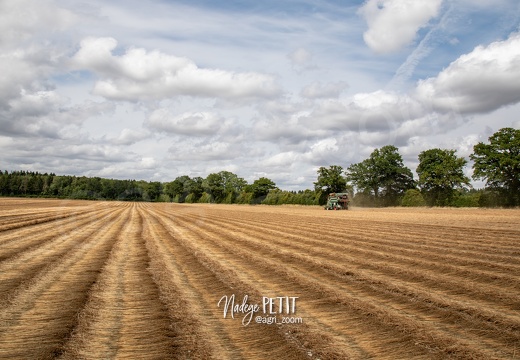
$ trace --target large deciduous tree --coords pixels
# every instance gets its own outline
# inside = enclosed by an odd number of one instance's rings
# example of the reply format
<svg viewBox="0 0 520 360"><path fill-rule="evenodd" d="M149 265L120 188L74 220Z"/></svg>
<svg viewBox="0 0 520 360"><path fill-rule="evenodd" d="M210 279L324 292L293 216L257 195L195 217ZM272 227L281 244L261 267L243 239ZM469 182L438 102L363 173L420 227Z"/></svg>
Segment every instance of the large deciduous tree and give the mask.
<svg viewBox="0 0 520 360"><path fill-rule="evenodd" d="M413 175L410 169L404 166L402 158L395 146L391 145L387 145L373 151L368 159L356 164L352 164L346 171L347 179L350 182L360 191L372 193L379 203L378 199L382 197L384 205L396 205L400 196L402 196L406 190L414 188L414 184Z"/></svg>
<svg viewBox="0 0 520 360"><path fill-rule="evenodd" d="M204 179L200 177L194 177L184 182L184 192L189 195L185 198L189 200L193 202L199 199L202 195L204 191L203 186L203 181ZM189 199L187 198L190 197Z"/></svg>
<svg viewBox="0 0 520 360"><path fill-rule="evenodd" d="M464 168L467 162L463 157L456 157L456 150L442 149L435 148L421 152L418 157L420 162L416 170L419 177L418 183L427 201L429 206L446 206L454 196L456 189L463 189L467 187L471 187L469 178L464 173Z"/></svg>
<svg viewBox="0 0 520 360"><path fill-rule="evenodd" d="M228 171L221 171L218 173L209 174L205 180L204 180L202 185L205 192L213 196L213 199L217 202L225 202L232 203L237 194L239 194L247 184L247 183L244 179L239 177L235 174Z"/></svg>
<svg viewBox="0 0 520 360"><path fill-rule="evenodd" d="M325 192L326 194L336 192L341 192L345 191L347 186L345 177L343 175L343 167L336 165L332 165L328 168L324 167L320 167L317 172L318 176L317 180L318 181L314 182L316 192Z"/></svg>
<svg viewBox="0 0 520 360"><path fill-rule="evenodd" d="M260 201L264 199L267 195L269 191L277 188L275 183L271 180L265 177L261 177L253 182L254 183L249 186L249 190L253 193L253 197L254 199L258 199Z"/></svg>
<svg viewBox="0 0 520 360"><path fill-rule="evenodd" d="M488 187L500 190L506 192L506 205L513 206L520 205L520 130L509 128L502 128L489 137L489 144L485 144L480 142L474 146L474 153L469 157L474 161L473 168L474 172L472 177L476 180L479 179L485 179Z"/></svg>
<svg viewBox="0 0 520 360"><path fill-rule="evenodd" d="M165 185L164 192L169 196L170 196L173 201L179 202L183 202L185 197L189 194L185 190L186 183L191 180L189 176L184 175L178 177L173 181Z"/></svg>

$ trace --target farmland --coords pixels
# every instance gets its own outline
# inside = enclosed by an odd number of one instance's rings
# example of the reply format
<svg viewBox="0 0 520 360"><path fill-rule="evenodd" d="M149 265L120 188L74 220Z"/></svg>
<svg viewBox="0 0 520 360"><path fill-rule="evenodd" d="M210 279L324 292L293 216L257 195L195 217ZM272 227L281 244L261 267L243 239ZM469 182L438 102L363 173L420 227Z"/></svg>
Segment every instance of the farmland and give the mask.
<svg viewBox="0 0 520 360"><path fill-rule="evenodd" d="M0 203L0 359L98 359L102 358L141 359L462 359L520 359L520 210L419 208L355 209L347 211L326 211L318 207L109 202L1 198ZM262 311L266 299L273 299L274 311L293 300L295 307L276 315L277 323L256 323L257 315L266 320L275 316ZM243 303L260 305L250 322ZM233 297L237 306L233 317L223 304Z"/></svg>

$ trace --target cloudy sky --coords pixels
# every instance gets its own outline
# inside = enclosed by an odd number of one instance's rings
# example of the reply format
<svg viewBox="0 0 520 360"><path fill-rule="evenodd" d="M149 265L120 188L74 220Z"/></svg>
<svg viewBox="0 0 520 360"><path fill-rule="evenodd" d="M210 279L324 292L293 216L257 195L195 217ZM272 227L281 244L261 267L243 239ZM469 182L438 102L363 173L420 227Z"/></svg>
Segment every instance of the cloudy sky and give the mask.
<svg viewBox="0 0 520 360"><path fill-rule="evenodd" d="M415 171L419 152L436 147L454 149L462 156L468 157L475 142L484 141L500 127L520 127L520 5L517 0L225 0L124 0L0 0L0 167L5 170L30 170L60 174L154 181L170 181L181 175L206 177L210 173L228 169L251 183L264 175L286 190L312 188L318 166L340 165L345 168L368 157L373 149L392 144L399 148L407 166Z"/></svg>

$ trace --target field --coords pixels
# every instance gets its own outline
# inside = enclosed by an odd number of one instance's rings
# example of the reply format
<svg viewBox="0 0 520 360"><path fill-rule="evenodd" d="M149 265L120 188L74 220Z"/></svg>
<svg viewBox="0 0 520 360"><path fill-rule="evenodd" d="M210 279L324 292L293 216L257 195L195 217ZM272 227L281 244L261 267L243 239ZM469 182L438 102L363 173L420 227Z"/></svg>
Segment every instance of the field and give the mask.
<svg viewBox="0 0 520 360"><path fill-rule="evenodd" d="M334 359L520 359L520 210L453 209L431 208L354 209L347 211L326 211L318 207L167 204L0 198L0 359L10 359Z"/></svg>

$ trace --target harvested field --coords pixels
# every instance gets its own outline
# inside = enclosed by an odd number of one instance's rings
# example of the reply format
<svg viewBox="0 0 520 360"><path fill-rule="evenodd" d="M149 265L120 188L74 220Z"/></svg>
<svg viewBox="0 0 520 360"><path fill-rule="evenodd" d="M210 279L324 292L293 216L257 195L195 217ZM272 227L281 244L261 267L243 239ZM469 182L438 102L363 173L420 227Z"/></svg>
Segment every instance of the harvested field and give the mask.
<svg viewBox="0 0 520 360"><path fill-rule="evenodd" d="M0 359L424 359L520 359L520 210L453 209L431 208L354 209L347 211L324 211L321 207L134 203L0 198ZM282 308L283 314L264 314L262 305L272 298L273 313ZM225 302L235 298L236 312L224 314Z"/></svg>

